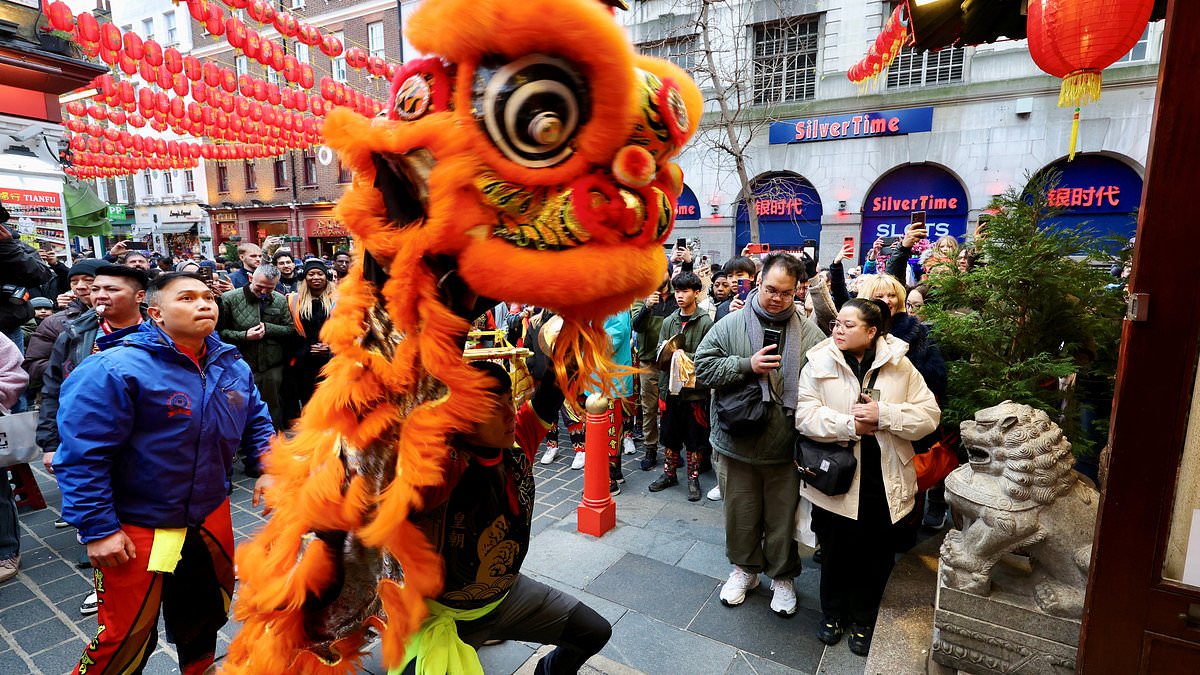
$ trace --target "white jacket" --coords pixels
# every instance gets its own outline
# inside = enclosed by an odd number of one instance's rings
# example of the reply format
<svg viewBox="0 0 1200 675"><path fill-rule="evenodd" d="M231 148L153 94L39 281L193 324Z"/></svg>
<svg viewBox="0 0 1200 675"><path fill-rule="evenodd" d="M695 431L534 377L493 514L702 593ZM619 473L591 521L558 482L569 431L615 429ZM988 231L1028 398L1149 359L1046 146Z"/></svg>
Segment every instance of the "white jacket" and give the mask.
<svg viewBox="0 0 1200 675"><path fill-rule="evenodd" d="M879 373L874 388L880 391L878 430L876 436L881 452L882 474L892 522L897 522L913 509L917 477L913 465L914 453L911 442L932 433L940 419L940 409L919 372L905 356L909 344L890 335L877 340L875 357L869 371ZM853 443L854 454L860 463L849 491L840 496L829 496L802 484L801 495L816 506L851 519L858 519L861 457L854 421L850 411L860 392L860 383L835 344L830 337L809 350L807 364L800 374L796 426L799 432L815 441ZM868 373L863 382L871 381Z"/></svg>

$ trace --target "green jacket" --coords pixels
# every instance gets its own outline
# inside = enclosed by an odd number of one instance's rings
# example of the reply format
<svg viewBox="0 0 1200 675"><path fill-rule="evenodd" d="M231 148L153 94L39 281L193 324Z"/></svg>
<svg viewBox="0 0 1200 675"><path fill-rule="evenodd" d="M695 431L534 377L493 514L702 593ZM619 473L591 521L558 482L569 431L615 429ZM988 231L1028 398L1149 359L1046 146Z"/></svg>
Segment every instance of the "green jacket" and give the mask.
<svg viewBox="0 0 1200 675"><path fill-rule="evenodd" d="M757 377L752 370L749 359L753 352L746 324L747 319L756 320L752 311L746 309L728 314L715 324L699 346L696 355L697 380L712 389L714 398L722 396L722 392L744 384ZM794 419L785 413L783 405L775 404L768 408L768 417L759 434L736 438L723 432L713 412L710 421L710 443L716 452L750 464L784 464L792 461L796 435ZM826 338L823 332L809 319L801 317L799 337L784 333L781 345L786 350L798 349L801 356L797 372L780 374L772 378L771 385L775 398L782 393L782 377L797 379L807 360L806 352ZM796 401L788 406L794 409Z"/></svg>
<svg viewBox="0 0 1200 675"><path fill-rule="evenodd" d="M221 297L221 325L220 336L222 340L237 347L253 372L257 374L284 364L286 356L292 348L291 342L298 337L284 295L272 291L269 301L261 301L251 293L248 286L224 293ZM246 331L261 322L265 324L266 330L264 338L260 340L246 340Z"/></svg>
<svg viewBox="0 0 1200 675"><path fill-rule="evenodd" d="M637 359L643 363L653 363L656 358L660 331L663 320L678 308L672 296L667 299L658 303L653 307L647 309L644 299L636 300L631 309L632 325Z"/></svg>
<svg viewBox="0 0 1200 675"><path fill-rule="evenodd" d="M684 341L682 350L694 359L698 348L705 336L713 326L713 322L709 314L697 307L695 316L688 324L687 328L684 332ZM677 309L663 320L659 335L658 345L681 332L682 326L680 315L680 310ZM680 394L685 400L694 401L701 401L707 399L709 395L706 387L684 388ZM665 400L669 394L669 384L670 376L668 372L660 372L658 381L660 398Z"/></svg>

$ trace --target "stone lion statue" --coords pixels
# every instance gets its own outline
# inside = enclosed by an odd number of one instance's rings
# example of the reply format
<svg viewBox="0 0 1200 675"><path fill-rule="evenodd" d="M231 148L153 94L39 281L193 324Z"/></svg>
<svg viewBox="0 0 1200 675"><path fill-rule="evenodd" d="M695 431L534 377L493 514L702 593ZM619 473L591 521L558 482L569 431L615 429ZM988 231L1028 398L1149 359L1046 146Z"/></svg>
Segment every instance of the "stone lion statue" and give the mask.
<svg viewBox="0 0 1200 675"><path fill-rule="evenodd" d="M1038 577L1034 601L1045 613L1068 618L1081 618L1098 502L1098 491L1073 470L1074 459L1069 442L1044 411L1007 401L975 413L975 420L961 423L961 438L969 453L969 463L956 469L946 480L946 497L952 509L956 529L948 533L941 549L943 582L949 587L980 595L989 595L992 586L991 569L1000 558L1015 551L1027 554Z"/></svg>

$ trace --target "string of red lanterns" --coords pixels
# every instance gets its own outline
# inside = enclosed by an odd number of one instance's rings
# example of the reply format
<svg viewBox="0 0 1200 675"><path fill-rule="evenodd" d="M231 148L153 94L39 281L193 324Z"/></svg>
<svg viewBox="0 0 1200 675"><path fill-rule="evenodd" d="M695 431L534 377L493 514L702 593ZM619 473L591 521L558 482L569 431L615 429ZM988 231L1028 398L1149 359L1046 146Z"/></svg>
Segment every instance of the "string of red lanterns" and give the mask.
<svg viewBox="0 0 1200 675"><path fill-rule="evenodd" d="M903 5L898 5L886 21L880 33L869 49L866 56L848 69L847 78L858 85L881 75L893 61L909 40L909 20L904 14Z"/></svg>

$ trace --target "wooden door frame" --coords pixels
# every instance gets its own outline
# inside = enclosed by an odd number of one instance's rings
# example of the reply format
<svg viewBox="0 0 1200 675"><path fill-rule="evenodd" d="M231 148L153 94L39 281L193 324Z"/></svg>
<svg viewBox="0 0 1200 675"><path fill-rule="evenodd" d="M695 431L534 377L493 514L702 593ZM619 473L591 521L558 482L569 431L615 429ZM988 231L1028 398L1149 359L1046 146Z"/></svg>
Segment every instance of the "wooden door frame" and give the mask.
<svg viewBox="0 0 1200 675"><path fill-rule="evenodd" d="M1079 673L1140 673L1145 631L1165 627L1178 637L1174 626L1162 626L1164 616L1173 616L1200 596L1178 585L1160 581L1177 475L1186 433L1200 338L1200 257L1195 254L1200 229L1194 226L1198 211L1192 202L1200 192L1200 84L1200 54L1196 34L1200 24L1200 1L1170 0L1168 8L1130 291L1150 297L1147 321L1125 322L1111 423L1109 469L1100 507L1078 658Z"/></svg>

